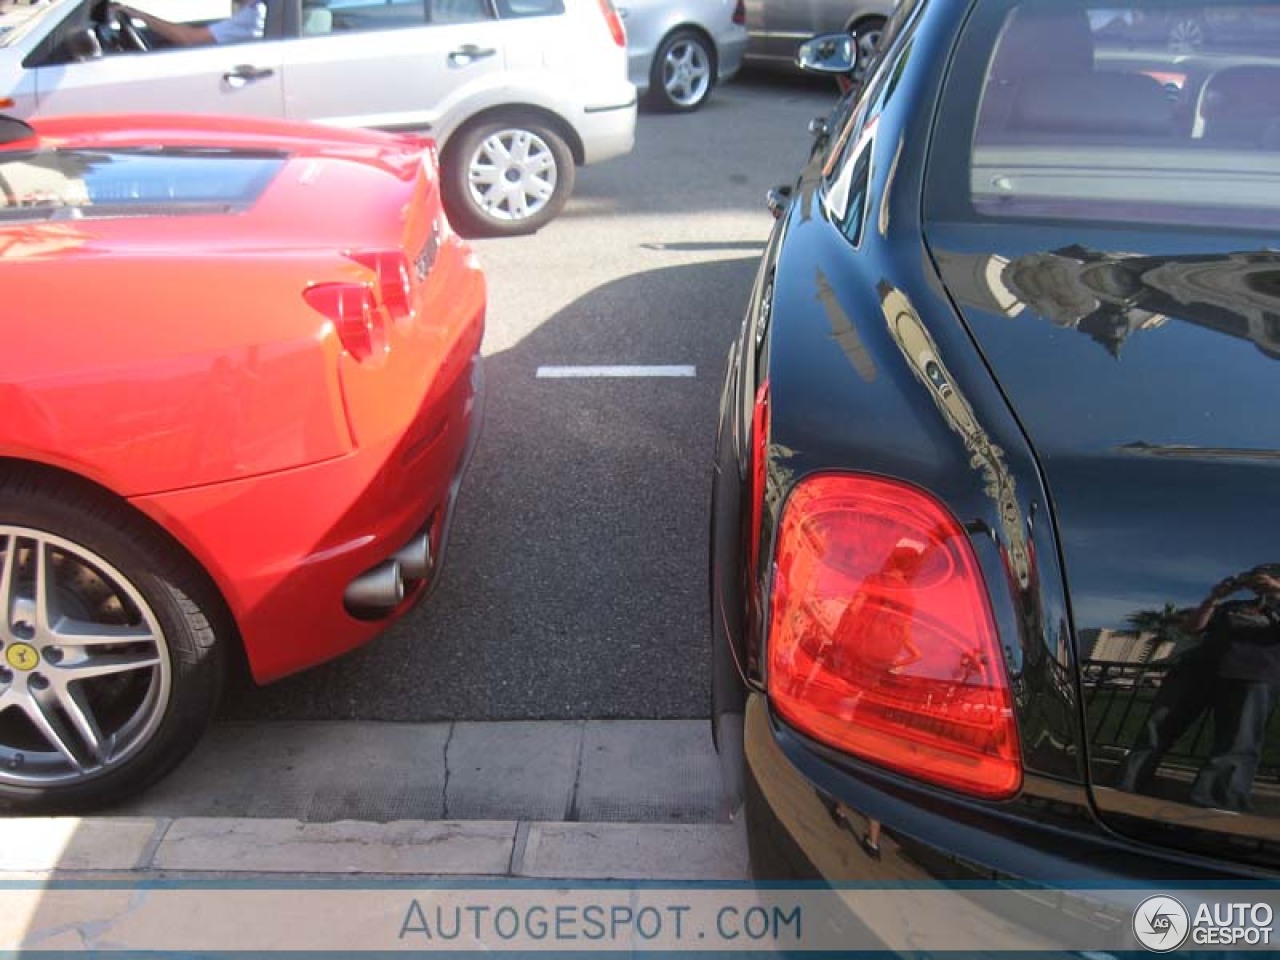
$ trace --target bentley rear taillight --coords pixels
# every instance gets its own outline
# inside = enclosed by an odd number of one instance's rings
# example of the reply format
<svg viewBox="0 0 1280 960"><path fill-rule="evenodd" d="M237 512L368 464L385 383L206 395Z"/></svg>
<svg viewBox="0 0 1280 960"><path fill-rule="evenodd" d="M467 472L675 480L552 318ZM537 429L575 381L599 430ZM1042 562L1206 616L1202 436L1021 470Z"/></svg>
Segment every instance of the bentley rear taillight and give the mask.
<svg viewBox="0 0 1280 960"><path fill-rule="evenodd" d="M745 0L737 0L734 11L732 15L732 22L736 25L744 25L746 22L746 13Z"/></svg>
<svg viewBox="0 0 1280 960"><path fill-rule="evenodd" d="M372 289L369 285L354 283L326 283L309 287L304 292L304 298L309 305L331 320L344 347L357 361L363 361L388 349L385 313L379 309Z"/></svg>
<svg viewBox="0 0 1280 960"><path fill-rule="evenodd" d="M393 321L412 317L412 292L409 263L403 253L397 250L380 251L359 251L347 253L348 258L365 266L375 272L382 304L390 314Z"/></svg>
<svg viewBox="0 0 1280 960"><path fill-rule="evenodd" d="M1021 754L1009 685L985 587L973 549L963 528L939 502L914 486L871 476L826 473L802 481L790 496L780 526L771 596L767 687L778 715L802 732L830 746L913 777L983 798L1006 798L1019 790L1022 777Z"/></svg>

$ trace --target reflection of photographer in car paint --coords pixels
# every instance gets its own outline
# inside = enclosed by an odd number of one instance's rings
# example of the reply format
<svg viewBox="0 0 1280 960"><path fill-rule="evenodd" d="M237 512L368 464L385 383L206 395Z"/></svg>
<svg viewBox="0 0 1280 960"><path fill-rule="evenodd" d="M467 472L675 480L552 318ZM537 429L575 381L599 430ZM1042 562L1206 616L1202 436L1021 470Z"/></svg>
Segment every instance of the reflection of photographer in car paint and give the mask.
<svg viewBox="0 0 1280 960"><path fill-rule="evenodd" d="M122 5L117 7L123 15L143 22L148 29L172 45L178 46L221 45L245 42L262 38L265 32L266 4L260 0L236 0L234 12L231 17L206 25L171 22L146 12Z"/></svg>
<svg viewBox="0 0 1280 960"><path fill-rule="evenodd" d="M1217 583L1203 602L1186 616L1183 627L1187 633L1203 634L1205 640L1170 670L1163 682L1144 731L1144 740L1132 749L1119 770L1118 788L1149 793L1159 761L1199 717L1209 711L1213 720L1213 740L1210 756L1199 770L1190 793L1190 801L1201 806L1240 811L1251 809L1251 794L1270 719L1280 697L1280 565L1263 565ZM1254 592L1254 599L1229 601L1228 597L1246 590Z"/></svg>
<svg viewBox="0 0 1280 960"><path fill-rule="evenodd" d="M1212 682L1212 711L1214 730L1212 754L1198 774L1190 798L1199 805L1235 810L1249 810L1253 784L1270 719L1280 697L1280 566L1266 565L1220 583L1190 618L1189 629L1204 631L1218 666ZM1255 599L1224 603L1226 597L1243 590L1253 591Z"/></svg>

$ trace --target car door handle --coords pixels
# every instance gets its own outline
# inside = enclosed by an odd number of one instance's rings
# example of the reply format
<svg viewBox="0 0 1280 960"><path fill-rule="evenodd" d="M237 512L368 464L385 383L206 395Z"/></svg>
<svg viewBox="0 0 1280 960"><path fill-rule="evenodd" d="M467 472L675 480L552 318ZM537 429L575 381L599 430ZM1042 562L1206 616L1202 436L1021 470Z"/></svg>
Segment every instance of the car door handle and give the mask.
<svg viewBox="0 0 1280 960"><path fill-rule="evenodd" d="M235 66L231 71L223 74L223 79L228 86L233 89L240 89L253 82L274 76L275 71L271 68L261 68L246 64Z"/></svg>
<svg viewBox="0 0 1280 960"><path fill-rule="evenodd" d="M492 56L498 52L495 48L483 48L473 44L466 44L448 53L448 60L452 66L466 66L478 60Z"/></svg>

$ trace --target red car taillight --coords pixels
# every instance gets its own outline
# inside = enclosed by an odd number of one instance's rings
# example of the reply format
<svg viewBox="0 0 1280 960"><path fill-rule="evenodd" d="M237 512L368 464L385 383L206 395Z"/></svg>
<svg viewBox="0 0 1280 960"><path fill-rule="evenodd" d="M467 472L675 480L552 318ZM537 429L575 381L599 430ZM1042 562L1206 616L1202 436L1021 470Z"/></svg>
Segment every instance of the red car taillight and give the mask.
<svg viewBox="0 0 1280 960"><path fill-rule="evenodd" d="M737 0L736 6L732 15L732 22L736 25L744 25L746 22L746 13L745 0Z"/></svg>
<svg viewBox="0 0 1280 960"><path fill-rule="evenodd" d="M914 777L984 798L1007 798L1019 789L1022 777L1021 756L1011 694L983 580L973 550L962 527L940 503L913 486L874 477L826 473L801 482L788 500L778 536L768 638L768 693L780 716L799 730L835 748Z"/></svg>
<svg viewBox="0 0 1280 960"><path fill-rule="evenodd" d="M412 316L412 290L408 263L403 253L397 250L380 251L360 251L348 253L348 258L362 264L376 273L381 302L390 314L393 321Z"/></svg>
<svg viewBox="0 0 1280 960"><path fill-rule="evenodd" d="M611 0L598 0L599 7L606 21L615 44L620 47L626 47L626 32L621 18Z"/></svg>
<svg viewBox="0 0 1280 960"><path fill-rule="evenodd" d="M758 583L760 543L765 495L769 420L769 384L767 380L758 387L753 407L751 443L751 461L750 492L752 508L749 551L749 574L752 583Z"/></svg>
<svg viewBox="0 0 1280 960"><path fill-rule="evenodd" d="M312 286L304 291L304 298L309 305L331 320L345 349L359 362L386 350L388 345L385 314L378 306L372 289L368 285L353 283L328 283Z"/></svg>

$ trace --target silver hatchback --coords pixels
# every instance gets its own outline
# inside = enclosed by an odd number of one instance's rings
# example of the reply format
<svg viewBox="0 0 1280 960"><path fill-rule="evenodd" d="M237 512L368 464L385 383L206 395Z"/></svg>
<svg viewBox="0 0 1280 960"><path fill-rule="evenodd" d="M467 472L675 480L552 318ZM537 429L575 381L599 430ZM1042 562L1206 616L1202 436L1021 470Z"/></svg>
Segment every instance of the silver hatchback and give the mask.
<svg viewBox="0 0 1280 960"><path fill-rule="evenodd" d="M236 0L235 20L248 4L261 12L257 29L239 42L198 22L172 31L190 0L135 0L142 10L126 11L103 0L44 0L36 5L0 2L0 110L23 117L78 113L164 112L244 114L420 132L434 137L441 150L442 187L449 216L461 230L475 234L510 234L534 231L560 212L573 187L576 166L628 153L634 142L636 91L627 78L624 26L608 0ZM232 14L232 0L221 0L223 17Z"/></svg>
<svg viewBox="0 0 1280 960"><path fill-rule="evenodd" d="M660 108L682 112L693 111L705 103L715 85L731 79L741 67L748 39L745 0L619 0L618 9L626 24L630 79L652 104Z"/></svg>

